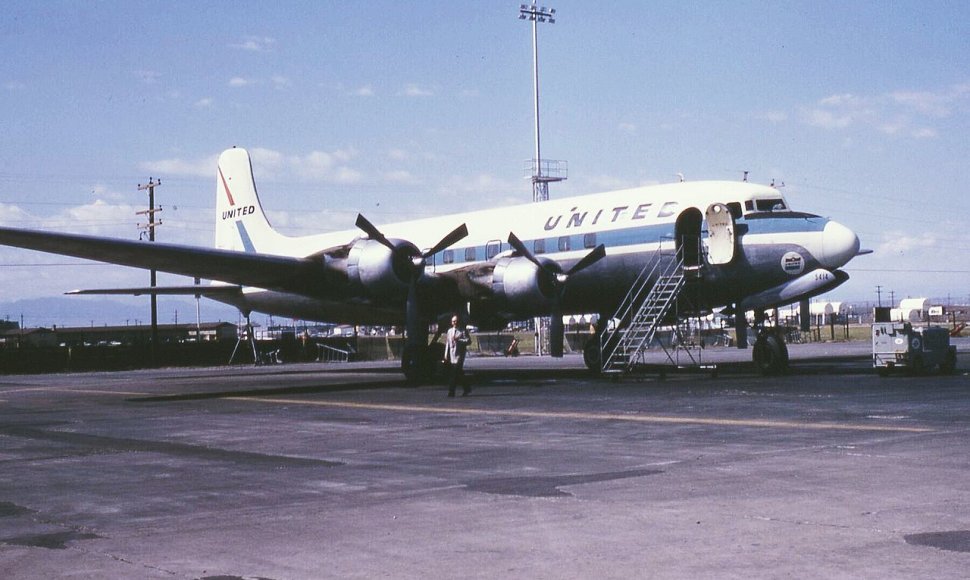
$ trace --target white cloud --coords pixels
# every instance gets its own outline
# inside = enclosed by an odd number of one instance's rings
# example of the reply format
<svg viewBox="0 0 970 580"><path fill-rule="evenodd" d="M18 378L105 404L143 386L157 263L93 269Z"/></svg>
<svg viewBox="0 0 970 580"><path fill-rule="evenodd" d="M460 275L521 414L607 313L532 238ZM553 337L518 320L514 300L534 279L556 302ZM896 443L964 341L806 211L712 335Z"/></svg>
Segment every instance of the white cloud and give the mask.
<svg viewBox="0 0 970 580"><path fill-rule="evenodd" d="M312 151L305 155L287 155L273 150L257 148L252 150L251 154L256 173L271 177L284 176L297 178L302 181L349 184L361 182L364 176L357 170L349 166L350 162L357 157L357 151L353 149L338 149L330 152L320 151Z"/></svg>
<svg viewBox="0 0 970 580"><path fill-rule="evenodd" d="M867 127L888 135L921 139L935 138L939 134L938 129L925 125L951 116L955 109L970 105L970 83L953 85L938 91L923 91L901 90L879 95L836 94L822 99L812 106L800 108L800 119L804 124L829 130L842 130L852 127Z"/></svg>
<svg viewBox="0 0 970 580"><path fill-rule="evenodd" d="M527 191L528 185L526 180L511 180L500 178L494 175L485 173L481 173L471 176L451 176L440 188L441 193L447 195L458 195L464 197L475 198L471 201L479 202L481 196L493 197L506 195L510 192L518 190ZM523 196L523 201L527 200Z"/></svg>
<svg viewBox="0 0 970 580"><path fill-rule="evenodd" d="M351 92L351 95L356 96L367 97L371 97L375 95L373 88L369 85L365 85Z"/></svg>
<svg viewBox="0 0 970 580"><path fill-rule="evenodd" d="M137 70L133 72L137 78L144 84L156 84L161 77L161 73L156 71L148 70Z"/></svg>
<svg viewBox="0 0 970 580"><path fill-rule="evenodd" d="M761 113L758 117L771 123L775 124L782 123L788 120L788 114L783 111L768 111Z"/></svg>
<svg viewBox="0 0 970 580"><path fill-rule="evenodd" d="M883 238L875 252L879 257L900 256L919 251L936 248L939 242L935 234L931 232L926 232L918 234L897 231L883 233Z"/></svg>
<svg viewBox="0 0 970 580"><path fill-rule="evenodd" d="M191 160L186 160L177 158L148 161L139 164L139 168L145 171L156 175L177 176L202 176L207 177L214 176L216 171L218 155L213 155L203 159Z"/></svg>
<svg viewBox="0 0 970 580"><path fill-rule="evenodd" d="M28 87L24 82L17 80L12 80L4 83L4 89L11 91L19 91L24 90Z"/></svg>
<svg viewBox="0 0 970 580"><path fill-rule="evenodd" d="M384 175L384 180L391 183L408 184L413 184L418 183L419 180L412 174L408 171L404 170L388 171Z"/></svg>
<svg viewBox="0 0 970 580"><path fill-rule="evenodd" d="M31 219L28 213L18 206L0 202L0 224L15 226L23 224Z"/></svg>
<svg viewBox="0 0 970 580"><path fill-rule="evenodd" d="M625 122L621 122L618 126L618 130L623 133L631 135L635 135L637 132L637 125L631 123Z"/></svg>
<svg viewBox="0 0 970 580"><path fill-rule="evenodd" d="M289 78L279 75L274 75L271 80L275 88L279 89L283 89L289 87L291 83Z"/></svg>
<svg viewBox="0 0 970 580"><path fill-rule="evenodd" d="M409 159L409 155L407 151L399 148L393 148L387 152L390 159L397 160L401 161Z"/></svg>
<svg viewBox="0 0 970 580"><path fill-rule="evenodd" d="M433 96L434 92L430 89L420 86L416 84L408 84L402 91L402 95L410 97L422 97Z"/></svg>
<svg viewBox="0 0 970 580"><path fill-rule="evenodd" d="M924 128L917 128L911 132L911 136L918 139L923 139L934 138L938 137L938 131L934 129L930 128L922 127Z"/></svg>
<svg viewBox="0 0 970 580"><path fill-rule="evenodd" d="M229 45L231 48L253 52L270 52L275 48L276 41L273 37L248 36L243 41Z"/></svg>
<svg viewBox="0 0 970 580"><path fill-rule="evenodd" d="M253 79L249 79L242 77L233 77L228 82L229 86L236 88L245 87L254 85L258 82Z"/></svg>
<svg viewBox="0 0 970 580"><path fill-rule="evenodd" d="M207 97L198 100L192 105L198 109L206 109L211 108L214 102L212 98Z"/></svg>

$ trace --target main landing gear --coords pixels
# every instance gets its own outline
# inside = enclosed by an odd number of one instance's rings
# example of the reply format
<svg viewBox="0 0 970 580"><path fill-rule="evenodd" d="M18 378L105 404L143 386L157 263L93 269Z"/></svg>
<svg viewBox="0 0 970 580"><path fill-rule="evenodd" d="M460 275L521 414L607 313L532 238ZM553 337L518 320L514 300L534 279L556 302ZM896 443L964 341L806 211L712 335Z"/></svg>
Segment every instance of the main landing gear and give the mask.
<svg viewBox="0 0 970 580"><path fill-rule="evenodd" d="M406 345L402 353L401 362L401 368L409 385L416 386L431 383L437 375L444 352L444 345L436 341L428 345L416 344Z"/></svg>

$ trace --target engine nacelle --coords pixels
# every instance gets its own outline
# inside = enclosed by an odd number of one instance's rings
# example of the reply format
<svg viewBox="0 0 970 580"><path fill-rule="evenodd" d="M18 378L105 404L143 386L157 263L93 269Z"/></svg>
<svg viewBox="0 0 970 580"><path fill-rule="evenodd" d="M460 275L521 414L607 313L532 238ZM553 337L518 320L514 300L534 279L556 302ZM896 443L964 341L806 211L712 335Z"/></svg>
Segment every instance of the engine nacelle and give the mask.
<svg viewBox="0 0 970 580"><path fill-rule="evenodd" d="M548 276L529 260L523 257L508 257L497 260L492 277L492 289L500 311L507 316L514 318L548 314L552 294L554 290ZM555 271L559 271L559 266L553 261L539 257L541 262Z"/></svg>
<svg viewBox="0 0 970 580"><path fill-rule="evenodd" d="M411 261L411 257L420 253L412 243L403 240L393 239L388 240L395 246L394 252L376 240L362 239L354 243L349 252L347 259L347 274L351 285L368 296L384 300L402 299L407 296L409 280L414 267Z"/></svg>

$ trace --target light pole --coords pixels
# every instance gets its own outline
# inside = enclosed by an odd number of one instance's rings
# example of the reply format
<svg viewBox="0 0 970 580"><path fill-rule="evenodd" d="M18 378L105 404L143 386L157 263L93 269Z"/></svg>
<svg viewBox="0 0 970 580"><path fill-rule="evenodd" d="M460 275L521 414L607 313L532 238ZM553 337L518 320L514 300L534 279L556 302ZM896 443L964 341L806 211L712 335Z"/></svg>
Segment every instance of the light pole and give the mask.
<svg viewBox="0 0 970 580"><path fill-rule="evenodd" d="M549 200L548 183L561 181L566 179L566 163L562 161L543 161L541 157L540 138L539 89L538 57L537 24L541 22L555 23L556 10L552 8L540 7L534 4L520 4L519 20L529 20L532 24L533 60L534 108L535 120L534 132L535 140L535 156L530 165L534 202Z"/></svg>

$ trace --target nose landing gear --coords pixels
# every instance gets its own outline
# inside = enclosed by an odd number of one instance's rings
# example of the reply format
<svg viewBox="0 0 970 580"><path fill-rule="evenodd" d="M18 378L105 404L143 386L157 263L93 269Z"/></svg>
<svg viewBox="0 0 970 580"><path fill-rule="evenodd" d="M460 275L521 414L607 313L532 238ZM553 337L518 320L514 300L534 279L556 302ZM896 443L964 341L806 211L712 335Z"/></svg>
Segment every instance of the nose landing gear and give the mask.
<svg viewBox="0 0 970 580"><path fill-rule="evenodd" d="M787 372L789 364L789 353L783 335L775 329L761 328L753 346L753 361L757 369L764 375L778 375Z"/></svg>

